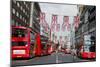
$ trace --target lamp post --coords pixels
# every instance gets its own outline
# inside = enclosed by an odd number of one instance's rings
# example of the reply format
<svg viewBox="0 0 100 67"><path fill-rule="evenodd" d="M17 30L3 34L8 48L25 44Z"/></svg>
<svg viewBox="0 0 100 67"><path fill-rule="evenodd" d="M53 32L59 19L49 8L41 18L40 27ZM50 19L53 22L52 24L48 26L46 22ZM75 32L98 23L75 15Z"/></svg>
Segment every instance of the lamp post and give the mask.
<svg viewBox="0 0 100 67"><path fill-rule="evenodd" d="M75 47L74 42L74 29L73 31L74 26L72 22L71 24L70 29L70 35L71 41L70 39L71 45L72 52L73 58L73 62L75 61L74 58L75 60L74 55L75 53L75 49L74 45Z"/></svg>

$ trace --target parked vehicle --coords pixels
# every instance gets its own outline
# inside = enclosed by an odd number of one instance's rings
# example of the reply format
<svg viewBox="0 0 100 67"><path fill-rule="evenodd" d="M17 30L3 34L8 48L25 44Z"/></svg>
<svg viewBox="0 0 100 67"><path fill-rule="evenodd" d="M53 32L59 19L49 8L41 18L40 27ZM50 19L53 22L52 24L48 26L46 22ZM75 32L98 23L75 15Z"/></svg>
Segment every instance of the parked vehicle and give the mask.
<svg viewBox="0 0 100 67"><path fill-rule="evenodd" d="M78 54L79 57L86 58L96 58L96 53L95 49L96 51L95 41L95 37L94 36L86 35L84 37L84 41L82 46L80 46Z"/></svg>

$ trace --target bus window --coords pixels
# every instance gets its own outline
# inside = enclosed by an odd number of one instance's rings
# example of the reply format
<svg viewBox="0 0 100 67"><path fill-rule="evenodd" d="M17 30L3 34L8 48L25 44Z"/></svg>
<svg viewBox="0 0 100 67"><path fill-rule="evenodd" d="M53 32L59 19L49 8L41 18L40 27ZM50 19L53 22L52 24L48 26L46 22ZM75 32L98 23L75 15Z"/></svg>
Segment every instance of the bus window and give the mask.
<svg viewBox="0 0 100 67"><path fill-rule="evenodd" d="M95 52L96 50L95 46L94 45L89 48L90 52Z"/></svg>
<svg viewBox="0 0 100 67"><path fill-rule="evenodd" d="M35 43L35 36L31 31L30 33L30 37L31 45L34 45Z"/></svg>
<svg viewBox="0 0 100 67"><path fill-rule="evenodd" d="M12 46L24 46L28 43L24 41L15 42L17 41L12 41Z"/></svg>
<svg viewBox="0 0 100 67"><path fill-rule="evenodd" d="M91 47L89 48L91 52L95 52L96 51L96 47L95 38L94 36L91 36Z"/></svg>
<svg viewBox="0 0 100 67"><path fill-rule="evenodd" d="M30 36L31 40L35 40L35 35L31 32L30 31Z"/></svg>
<svg viewBox="0 0 100 67"><path fill-rule="evenodd" d="M23 29L21 29L13 28L12 31L12 37L26 37L27 35L27 30Z"/></svg>
<svg viewBox="0 0 100 67"><path fill-rule="evenodd" d="M89 48L91 46L84 46L84 50L85 52L89 52L90 51Z"/></svg>

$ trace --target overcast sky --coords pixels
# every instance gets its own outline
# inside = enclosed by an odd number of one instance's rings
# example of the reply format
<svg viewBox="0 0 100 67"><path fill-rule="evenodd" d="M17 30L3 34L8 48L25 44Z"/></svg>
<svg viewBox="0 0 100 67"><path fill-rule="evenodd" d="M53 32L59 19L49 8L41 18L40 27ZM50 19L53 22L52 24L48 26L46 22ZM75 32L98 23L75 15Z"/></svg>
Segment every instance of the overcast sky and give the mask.
<svg viewBox="0 0 100 67"><path fill-rule="evenodd" d="M57 21L59 22L56 22L60 24L60 32L55 32L56 35L57 33L58 38L56 39L59 39L59 36L67 36L71 33L66 30L67 31L63 32L62 33L61 26L63 22L63 16L69 16L69 23L73 23L73 17L77 15L78 11L77 9L77 5L73 5L61 4L47 3L39 3L41 9L41 13L42 12L46 13L46 18L45 18L47 22L49 25L50 26L51 25L52 15L53 14L57 15L58 20Z"/></svg>
<svg viewBox="0 0 100 67"><path fill-rule="evenodd" d="M77 5L72 5L62 4L48 3L40 3L40 7L42 12L51 13L52 14L63 15L72 16L76 16L77 14Z"/></svg>

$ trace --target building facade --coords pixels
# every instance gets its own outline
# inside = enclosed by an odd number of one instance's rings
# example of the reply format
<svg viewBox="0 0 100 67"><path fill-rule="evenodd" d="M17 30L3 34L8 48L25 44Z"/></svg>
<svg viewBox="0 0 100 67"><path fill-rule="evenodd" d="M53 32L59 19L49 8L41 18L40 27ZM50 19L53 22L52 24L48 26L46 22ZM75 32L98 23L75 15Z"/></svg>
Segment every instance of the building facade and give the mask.
<svg viewBox="0 0 100 67"><path fill-rule="evenodd" d="M30 10L31 6L30 2L24 1L20 1L12 0L11 3L11 25L18 26L24 26L28 27L30 23Z"/></svg>
<svg viewBox="0 0 100 67"><path fill-rule="evenodd" d="M83 7L79 7L79 10L80 22L78 29L75 30L75 41L76 39L75 44L78 45L82 45L82 44L84 40L84 36L86 35L90 35L96 39L96 7L94 6L81 6Z"/></svg>
<svg viewBox="0 0 100 67"><path fill-rule="evenodd" d="M39 25L40 20L39 22L40 12L41 12L39 4L37 2L33 2L21 1L12 0L11 3L12 3L11 6L12 4L11 11L11 25L14 26L19 26L30 27L33 31L35 33L40 33L40 23Z"/></svg>
<svg viewBox="0 0 100 67"><path fill-rule="evenodd" d="M50 41L50 29L48 24L46 23L45 25L47 26L43 26L43 24L40 24L40 28L41 28L40 30L41 34L40 32L41 39L41 43L43 47L43 49L47 48L47 46Z"/></svg>
<svg viewBox="0 0 100 67"><path fill-rule="evenodd" d="M29 25L31 29L32 27L32 30L36 33L40 33L40 21L39 17L40 19L40 14L41 10L39 4L36 2L31 2L31 7L30 18L31 16L30 21L30 25Z"/></svg>

